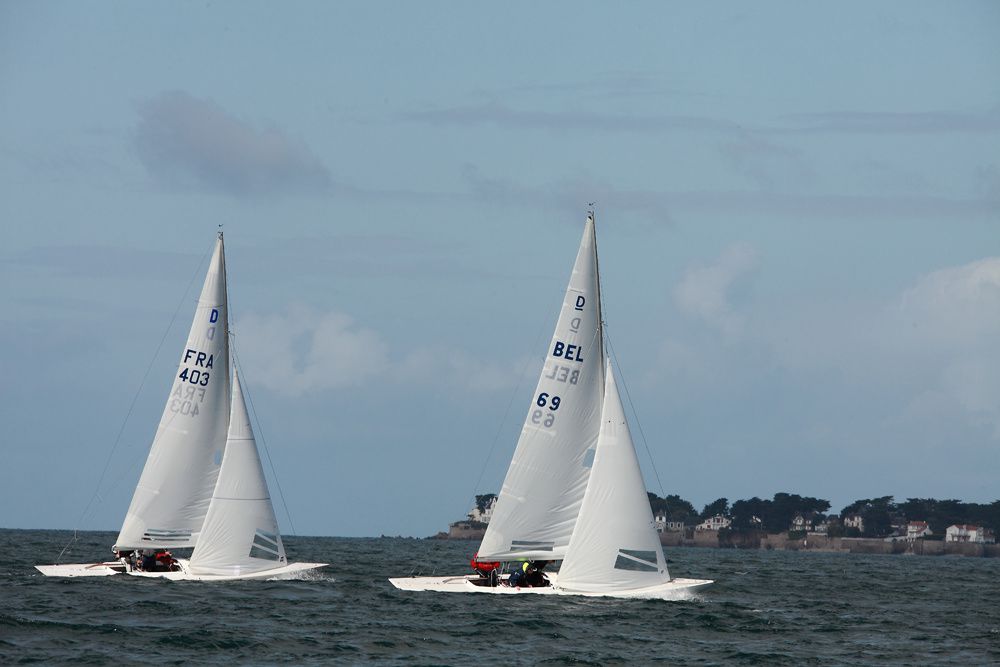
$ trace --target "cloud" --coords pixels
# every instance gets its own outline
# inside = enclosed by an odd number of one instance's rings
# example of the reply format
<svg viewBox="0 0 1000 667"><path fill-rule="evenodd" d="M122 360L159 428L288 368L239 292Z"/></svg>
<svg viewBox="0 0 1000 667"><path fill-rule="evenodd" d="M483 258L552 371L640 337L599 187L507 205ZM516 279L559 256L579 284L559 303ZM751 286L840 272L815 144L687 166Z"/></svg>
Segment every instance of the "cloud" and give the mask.
<svg viewBox="0 0 1000 667"><path fill-rule="evenodd" d="M392 358L389 345L379 332L361 325L347 314L334 311L324 312L301 305L293 305L284 313L262 314L254 313L241 317L234 328L239 352L254 383L284 395L294 397L309 392L333 390L362 386L370 383L391 384L411 387L446 386L451 390L489 392L514 386L525 367L525 361L507 363L483 360L478 352L438 346L418 347L409 351L404 357Z"/></svg>
<svg viewBox="0 0 1000 667"><path fill-rule="evenodd" d="M908 330L911 336L918 337L928 344L955 350L965 347L995 345L1000 336L1000 257L991 257L956 267L939 270L924 276L902 294L898 302L898 309L902 327Z"/></svg>
<svg viewBox="0 0 1000 667"><path fill-rule="evenodd" d="M804 133L911 134L932 134L951 133L974 134L992 134L1000 132L1000 110L978 113L939 110L924 112L886 112L852 111L801 113L786 116L782 119L791 122L787 127L773 129L779 132Z"/></svg>
<svg viewBox="0 0 1000 667"><path fill-rule="evenodd" d="M385 372L390 366L387 344L377 332L360 326L348 315L337 312L322 312L300 305L289 307L288 313L266 315L250 314L240 318L235 327L237 344L255 383L287 396L299 396L303 393L356 386Z"/></svg>
<svg viewBox="0 0 1000 667"><path fill-rule="evenodd" d="M736 312L731 302L731 294L737 284L752 274L757 267L757 254L751 245L741 243L729 246L713 264L688 269L674 291L674 300L680 310L704 321L729 336L737 336L743 330L743 319Z"/></svg>
<svg viewBox="0 0 1000 667"><path fill-rule="evenodd" d="M497 127L514 129L573 130L620 132L677 131L686 132L738 132L742 130L737 123L700 116L675 115L642 116L604 113L579 110L564 111L523 110L513 108L500 102L492 101L484 103L402 113L397 117L401 120L437 126L469 126L489 124Z"/></svg>
<svg viewBox="0 0 1000 667"><path fill-rule="evenodd" d="M476 166L469 164L464 167L462 174L472 199L496 205L523 206L577 212L582 202L597 201L599 207L639 214L657 222L671 222L681 213L692 212L789 217L807 221L843 218L925 220L994 218L1000 202L992 191L973 199L917 194L856 195L746 190L691 190L685 191L622 189L604 180L584 174L531 187L513 179L485 174ZM756 174L750 177L767 183L768 175ZM804 178L811 178L807 169Z"/></svg>
<svg viewBox="0 0 1000 667"><path fill-rule="evenodd" d="M774 188L776 182L800 184L814 180L815 174L800 150L787 147L765 140L756 134L747 133L722 145L720 151L737 172L742 174L759 187L770 190Z"/></svg>
<svg viewBox="0 0 1000 667"><path fill-rule="evenodd" d="M885 423L923 433L937 416L954 424L956 419L965 419L965 426L986 426L1000 440L1000 375L992 371L1000 366L1000 280L1000 257L991 257L927 273L894 298L846 303L817 303L754 319L757 329L747 335L769 352L766 357L799 376L834 378L860 395L882 403Z"/></svg>
<svg viewBox="0 0 1000 667"><path fill-rule="evenodd" d="M845 133L854 134L993 134L1000 132L1000 110L977 112L942 110L920 112L826 111L789 114L770 122L747 124L710 116L674 114L636 115L589 111L576 108L555 111L517 108L494 99L485 102L405 112L396 116L400 120L438 126L461 126L490 125L511 129L576 130L616 132L703 132L731 134L744 136L748 133L777 134ZM564 85L548 84L542 88L556 94L580 89L580 85ZM626 81L621 84L623 90L636 91L636 83ZM644 94L664 94L654 89L648 89Z"/></svg>
<svg viewBox="0 0 1000 667"><path fill-rule="evenodd" d="M257 128L234 116L212 101L200 99L181 91L173 91L162 94L139 105L139 122L135 136L135 147L141 161L152 176L173 186L204 187L236 195L329 191L333 185L325 165L305 146L289 138L277 127Z"/></svg>
<svg viewBox="0 0 1000 667"><path fill-rule="evenodd" d="M490 392L515 387L527 361L505 363L483 359L481 354L471 351L452 348L430 347L415 350L409 354L400 365L399 379L408 384L425 384L428 379L432 379L446 386L473 392ZM542 360L534 360L539 368Z"/></svg>
<svg viewBox="0 0 1000 667"><path fill-rule="evenodd" d="M466 164L462 175L473 199L493 204L535 208L544 208L567 212L576 218L582 206L591 201L597 202L598 207L623 213L638 213L657 221L670 222L669 205L670 197L662 193L638 190L624 190L586 174L576 176L537 186L528 186L509 178L499 178L483 174L476 165Z"/></svg>

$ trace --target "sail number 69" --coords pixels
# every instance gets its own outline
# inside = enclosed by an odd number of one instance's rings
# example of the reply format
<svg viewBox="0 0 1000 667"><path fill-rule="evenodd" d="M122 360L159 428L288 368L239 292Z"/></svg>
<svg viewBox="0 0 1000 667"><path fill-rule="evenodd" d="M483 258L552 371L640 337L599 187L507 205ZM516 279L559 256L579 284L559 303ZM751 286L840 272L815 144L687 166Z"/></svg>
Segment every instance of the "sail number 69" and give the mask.
<svg viewBox="0 0 1000 667"><path fill-rule="evenodd" d="M537 409L532 412L531 417L532 424L540 424L547 428L553 425L555 418L554 412L558 409L561 403L561 398L558 396L550 396L548 392L541 392L536 399L536 405L540 408L547 408L551 411L545 414L542 409Z"/></svg>
<svg viewBox="0 0 1000 667"><path fill-rule="evenodd" d="M551 398L547 392L541 392L536 401L536 405L540 407L545 407L547 403L552 411L557 410L561 402L560 396L551 396Z"/></svg>

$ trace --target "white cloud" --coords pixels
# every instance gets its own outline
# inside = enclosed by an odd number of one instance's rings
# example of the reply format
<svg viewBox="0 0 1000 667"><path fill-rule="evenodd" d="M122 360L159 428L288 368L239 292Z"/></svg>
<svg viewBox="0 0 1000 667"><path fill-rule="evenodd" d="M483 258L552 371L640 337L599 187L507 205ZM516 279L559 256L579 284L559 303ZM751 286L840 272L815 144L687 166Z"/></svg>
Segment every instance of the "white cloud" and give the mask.
<svg viewBox="0 0 1000 667"><path fill-rule="evenodd" d="M348 315L336 312L324 313L296 304L284 314L257 315L250 314L238 320L236 330L238 350L242 353L256 383L285 395L296 396L311 391L334 389L358 385L385 372L389 367L388 346L377 332L360 326Z"/></svg>
<svg viewBox="0 0 1000 667"><path fill-rule="evenodd" d="M991 257L960 266L936 271L925 276L903 294L899 302L899 313L904 325L909 325L914 335L931 344L956 349L960 346L996 343L1000 334L1000 257Z"/></svg>
<svg viewBox="0 0 1000 667"><path fill-rule="evenodd" d="M681 311L701 319L730 336L737 336L743 329L743 320L733 307L730 298L732 290L737 283L751 275L757 266L757 254L753 247L744 243L730 245L716 261L711 264L690 269L685 274L674 291L674 299Z"/></svg>
<svg viewBox="0 0 1000 667"><path fill-rule="evenodd" d="M484 360L474 351L434 346L413 348L402 358L391 358L389 345L380 333L361 325L348 315L340 312L323 312L301 305L293 305L283 314L248 314L240 318L235 327L238 350L255 383L287 396L297 396L307 392L342 389L375 382L418 387L441 385L456 391L490 392L515 386L525 366L524 360L507 363Z"/></svg>

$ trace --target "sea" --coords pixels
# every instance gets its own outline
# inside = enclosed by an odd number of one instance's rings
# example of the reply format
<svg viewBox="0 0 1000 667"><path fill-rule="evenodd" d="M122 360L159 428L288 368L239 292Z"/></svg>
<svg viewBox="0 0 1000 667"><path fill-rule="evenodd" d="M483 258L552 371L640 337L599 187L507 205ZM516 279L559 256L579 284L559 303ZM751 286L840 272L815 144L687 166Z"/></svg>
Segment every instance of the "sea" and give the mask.
<svg viewBox="0 0 1000 667"><path fill-rule="evenodd" d="M285 537L289 560L328 562L329 567L288 580L212 583L153 580L125 576L67 579L43 577L32 566L54 562L73 534L64 531L0 530L0 664L231 664L542 665L1000 665L1000 559L678 548L666 550L672 575L717 581L698 595L672 601L525 595L507 596L396 591L386 579L393 576L465 573L476 543L402 538ZM61 562L90 562L105 559L117 534L108 532L80 532Z"/></svg>

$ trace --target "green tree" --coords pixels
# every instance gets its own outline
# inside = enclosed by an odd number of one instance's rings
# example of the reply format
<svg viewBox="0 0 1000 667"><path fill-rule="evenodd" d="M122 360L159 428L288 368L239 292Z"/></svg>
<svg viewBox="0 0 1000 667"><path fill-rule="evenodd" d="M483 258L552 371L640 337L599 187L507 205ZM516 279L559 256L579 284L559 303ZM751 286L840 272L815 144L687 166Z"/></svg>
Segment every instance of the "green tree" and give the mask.
<svg viewBox="0 0 1000 667"><path fill-rule="evenodd" d="M489 494L475 495L476 502L476 506L480 512L483 512L492 500L497 497L497 494Z"/></svg>
<svg viewBox="0 0 1000 667"><path fill-rule="evenodd" d="M654 515L662 514L666 516L668 521L680 521L686 524L692 523L697 519L698 514L693 505L689 502L676 495L668 495L662 499L653 493L647 492L650 503L651 509Z"/></svg>
<svg viewBox="0 0 1000 667"><path fill-rule="evenodd" d="M729 510L728 498L720 498L707 505L706 505L699 516L702 521L716 515L728 516Z"/></svg>

